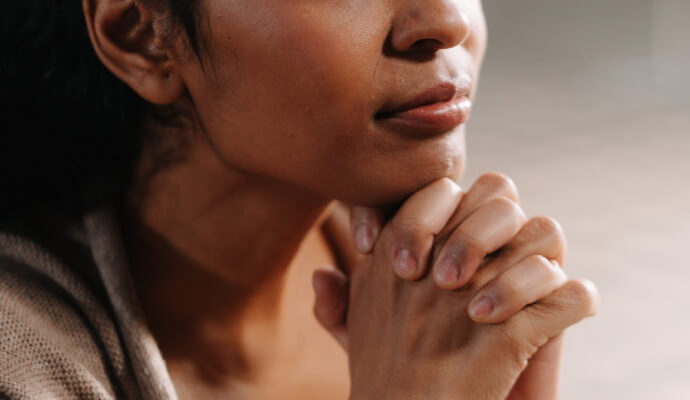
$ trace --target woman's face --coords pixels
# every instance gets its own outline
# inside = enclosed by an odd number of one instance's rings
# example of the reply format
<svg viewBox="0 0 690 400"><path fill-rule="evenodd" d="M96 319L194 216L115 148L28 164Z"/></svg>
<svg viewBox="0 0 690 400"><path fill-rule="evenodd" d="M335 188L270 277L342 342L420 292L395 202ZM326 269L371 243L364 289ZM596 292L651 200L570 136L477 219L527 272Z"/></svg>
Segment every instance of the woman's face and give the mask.
<svg viewBox="0 0 690 400"><path fill-rule="evenodd" d="M465 155L463 122L468 113L468 101L461 99L465 90L473 97L486 40L481 0L204 0L201 5L206 47L202 63L191 59L180 65L180 72L195 106L205 133L224 162L239 169L298 185L324 196L359 205L376 205L398 201L427 183L442 176L458 179L463 172ZM436 109L415 110L404 115L381 112L405 109L420 94L439 85L443 88L421 104L446 100L457 86L458 98L445 111Z"/></svg>

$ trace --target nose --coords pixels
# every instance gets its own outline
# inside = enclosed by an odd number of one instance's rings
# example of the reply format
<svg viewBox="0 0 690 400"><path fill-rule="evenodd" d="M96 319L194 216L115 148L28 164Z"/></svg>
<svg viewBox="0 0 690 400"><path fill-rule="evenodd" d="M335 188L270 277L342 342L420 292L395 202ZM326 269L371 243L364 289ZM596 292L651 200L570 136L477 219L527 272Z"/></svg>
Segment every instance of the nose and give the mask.
<svg viewBox="0 0 690 400"><path fill-rule="evenodd" d="M470 35L471 29L470 20L460 7L460 0L408 0L401 3L404 3L394 23L390 38L392 47L398 52L409 52L416 49L434 52L440 49L453 47L463 44Z"/></svg>

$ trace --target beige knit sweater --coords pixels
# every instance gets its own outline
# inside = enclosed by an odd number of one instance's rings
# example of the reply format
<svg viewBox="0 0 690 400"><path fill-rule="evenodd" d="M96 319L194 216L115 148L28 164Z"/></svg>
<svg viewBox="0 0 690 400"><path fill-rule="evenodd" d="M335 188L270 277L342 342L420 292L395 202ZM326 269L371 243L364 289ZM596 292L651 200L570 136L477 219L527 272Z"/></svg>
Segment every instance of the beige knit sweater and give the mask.
<svg viewBox="0 0 690 400"><path fill-rule="evenodd" d="M16 216L0 230L0 399L24 400L37 399L177 399L176 394L159 349L147 327L135 295L118 226L112 211L106 208L87 214L82 221L58 215L34 212L27 216Z"/></svg>

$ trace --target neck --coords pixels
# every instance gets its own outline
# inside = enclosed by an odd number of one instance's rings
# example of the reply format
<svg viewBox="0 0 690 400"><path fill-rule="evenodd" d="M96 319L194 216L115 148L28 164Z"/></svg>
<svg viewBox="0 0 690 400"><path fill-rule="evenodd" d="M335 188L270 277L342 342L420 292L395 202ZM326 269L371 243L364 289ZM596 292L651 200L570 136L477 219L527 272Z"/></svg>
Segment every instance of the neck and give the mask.
<svg viewBox="0 0 690 400"><path fill-rule="evenodd" d="M242 172L225 165L209 145L200 144L194 147L184 159L163 169L147 169L153 162L143 157L123 216L135 285L151 329L167 360L187 361L196 365L212 365L215 371L206 371L207 376L240 372L249 368L246 344L241 341L248 329L259 335L269 335L278 316L286 273L306 237L317 229L328 211L330 201L294 186Z"/></svg>

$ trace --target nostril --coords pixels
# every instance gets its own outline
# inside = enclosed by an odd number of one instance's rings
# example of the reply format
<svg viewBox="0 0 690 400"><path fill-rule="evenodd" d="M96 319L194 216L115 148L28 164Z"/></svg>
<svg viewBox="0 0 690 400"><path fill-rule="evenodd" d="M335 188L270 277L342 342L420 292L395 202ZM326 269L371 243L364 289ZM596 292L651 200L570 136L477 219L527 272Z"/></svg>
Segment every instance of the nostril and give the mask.
<svg viewBox="0 0 690 400"><path fill-rule="evenodd" d="M399 53L421 52L432 53L441 49L452 48L463 44L471 34L472 21L469 17L476 14L467 13L463 6L456 0L435 0L424 2L415 2L415 6L402 8L399 15L395 19L391 28L391 39L394 49Z"/></svg>
<svg viewBox="0 0 690 400"><path fill-rule="evenodd" d="M414 61L421 62L428 61L434 58L436 52L443 47L442 43L438 40L425 38L418 40L411 45L406 47L396 48L392 41L392 38L389 36L383 46L383 54L387 56L392 57L407 59Z"/></svg>
<svg viewBox="0 0 690 400"><path fill-rule="evenodd" d="M438 40L434 39L425 39L419 40L414 43L410 49L411 51L415 51L429 53L433 53L444 47L442 42Z"/></svg>
<svg viewBox="0 0 690 400"><path fill-rule="evenodd" d="M405 53L404 57L408 59L420 62L428 61L434 59L437 52L445 47L442 42L435 39L422 39L413 43L413 45L409 47Z"/></svg>

